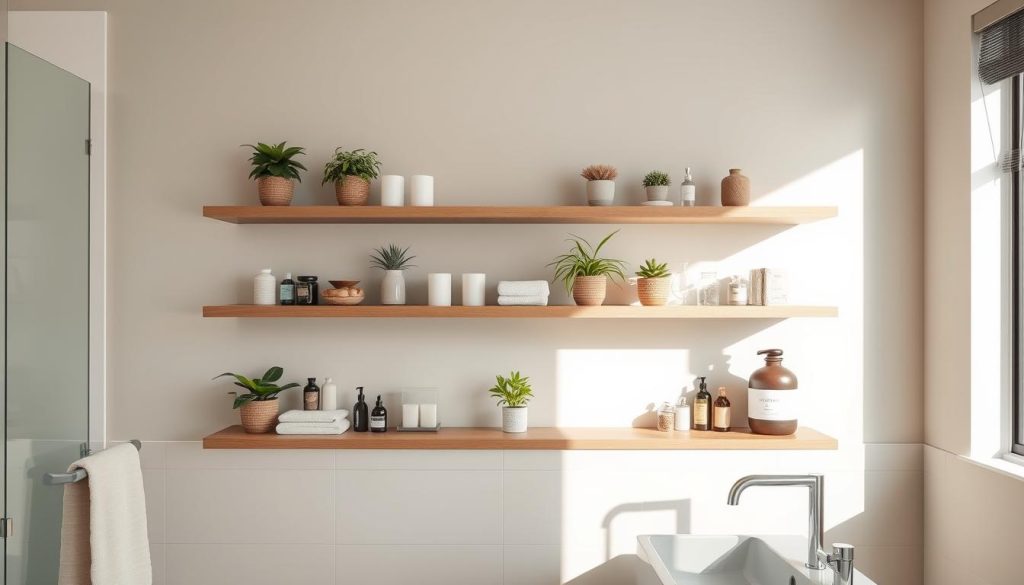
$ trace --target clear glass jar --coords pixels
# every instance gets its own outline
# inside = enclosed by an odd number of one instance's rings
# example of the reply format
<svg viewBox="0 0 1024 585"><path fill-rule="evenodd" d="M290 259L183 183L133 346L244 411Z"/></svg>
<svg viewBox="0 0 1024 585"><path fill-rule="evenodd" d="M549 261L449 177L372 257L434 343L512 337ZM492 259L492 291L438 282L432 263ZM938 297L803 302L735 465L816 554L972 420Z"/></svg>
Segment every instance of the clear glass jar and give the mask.
<svg viewBox="0 0 1024 585"><path fill-rule="evenodd" d="M675 425L675 417L676 413L675 408L667 402L663 402L657 413L657 428L659 431L666 432L673 430Z"/></svg>
<svg viewBox="0 0 1024 585"><path fill-rule="evenodd" d="M718 306L720 303L720 296L721 292L717 272L701 272L699 288L699 305L704 306Z"/></svg>

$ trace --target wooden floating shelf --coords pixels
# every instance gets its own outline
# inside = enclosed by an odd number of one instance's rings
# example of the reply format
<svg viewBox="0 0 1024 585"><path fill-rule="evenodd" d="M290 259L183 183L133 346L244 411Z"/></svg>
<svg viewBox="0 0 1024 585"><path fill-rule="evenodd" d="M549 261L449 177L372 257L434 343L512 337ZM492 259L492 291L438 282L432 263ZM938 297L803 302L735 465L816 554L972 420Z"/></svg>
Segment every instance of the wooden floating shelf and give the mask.
<svg viewBox="0 0 1024 585"><path fill-rule="evenodd" d="M770 306L668 306L655 307L606 305L602 306L489 306L476 307L456 306L447 307L408 305L392 306L370 305L343 306L311 305L235 305L203 306L203 316L210 318L480 318L514 318L653 319L780 319L804 317L838 317L838 308L830 306L776 305Z"/></svg>
<svg viewBox="0 0 1024 585"><path fill-rule="evenodd" d="M444 428L436 433L400 433L392 429L385 433L356 433L350 430L340 435L286 435L245 433L241 426L231 426L203 438L203 449L401 449L466 450L834 450L838 448L838 440L810 428L801 428L792 436L768 436L751 434L747 428L724 433L705 431L684 431L660 432L653 429L627 428L567 428L545 427L531 428L525 433L503 433L499 428L459 427Z"/></svg>
<svg viewBox="0 0 1024 585"><path fill-rule="evenodd" d="M204 206L203 217L239 224L335 224L379 223L410 224L735 224L796 225L835 217L839 211L836 207L761 207L757 206L735 207L701 206L695 207L603 206L448 206L434 207L328 206Z"/></svg>

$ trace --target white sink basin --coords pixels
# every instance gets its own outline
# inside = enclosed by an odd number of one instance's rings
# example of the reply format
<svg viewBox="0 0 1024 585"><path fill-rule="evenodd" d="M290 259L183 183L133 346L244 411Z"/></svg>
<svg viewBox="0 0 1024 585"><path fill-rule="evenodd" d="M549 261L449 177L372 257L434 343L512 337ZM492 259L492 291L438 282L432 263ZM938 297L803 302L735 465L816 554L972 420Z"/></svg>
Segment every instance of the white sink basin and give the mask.
<svg viewBox="0 0 1024 585"><path fill-rule="evenodd" d="M818 571L805 568L807 540L803 536L745 536L652 535L638 537L640 557L650 564L663 585L832 585L833 575L830 569ZM876 585L857 571L854 578L854 585Z"/></svg>

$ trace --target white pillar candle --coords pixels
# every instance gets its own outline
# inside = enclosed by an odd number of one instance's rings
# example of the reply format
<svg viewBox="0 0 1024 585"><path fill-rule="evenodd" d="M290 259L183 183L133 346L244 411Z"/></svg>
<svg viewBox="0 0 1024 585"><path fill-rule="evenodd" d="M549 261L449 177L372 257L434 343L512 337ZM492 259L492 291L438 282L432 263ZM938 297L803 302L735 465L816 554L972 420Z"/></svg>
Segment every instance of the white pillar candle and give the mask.
<svg viewBox="0 0 1024 585"><path fill-rule="evenodd" d="M419 426L423 428L437 428L437 405L432 403L426 403L424 404L419 404L419 411L420 415Z"/></svg>
<svg viewBox="0 0 1024 585"><path fill-rule="evenodd" d="M431 306L451 306L451 273L430 273L428 276L428 304Z"/></svg>
<svg viewBox="0 0 1024 585"><path fill-rule="evenodd" d="M381 206L404 206L404 177L397 175L385 175L381 177Z"/></svg>
<svg viewBox="0 0 1024 585"><path fill-rule="evenodd" d="M483 306L485 302L486 274L482 273L466 273L462 275L462 306Z"/></svg>
<svg viewBox="0 0 1024 585"><path fill-rule="evenodd" d="M433 206L434 202L434 180L433 176L423 175L414 175L411 177L410 200L411 206Z"/></svg>
<svg viewBox="0 0 1024 585"><path fill-rule="evenodd" d="M403 415L402 422L403 427L410 428L415 428L419 426L420 419L419 414L419 404L402 404L402 411Z"/></svg>

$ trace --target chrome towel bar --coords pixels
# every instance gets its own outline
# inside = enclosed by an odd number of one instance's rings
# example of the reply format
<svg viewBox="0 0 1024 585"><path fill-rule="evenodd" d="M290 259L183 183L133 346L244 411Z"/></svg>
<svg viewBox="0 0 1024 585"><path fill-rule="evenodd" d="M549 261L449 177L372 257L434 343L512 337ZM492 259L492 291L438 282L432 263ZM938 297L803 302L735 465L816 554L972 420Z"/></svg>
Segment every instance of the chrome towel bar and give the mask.
<svg viewBox="0 0 1024 585"><path fill-rule="evenodd" d="M83 480L87 477L87 473L85 469L80 468L68 473L46 473L43 477L43 483L46 485L59 485L73 483ZM129 442L141 451L142 446L141 441L134 439Z"/></svg>

